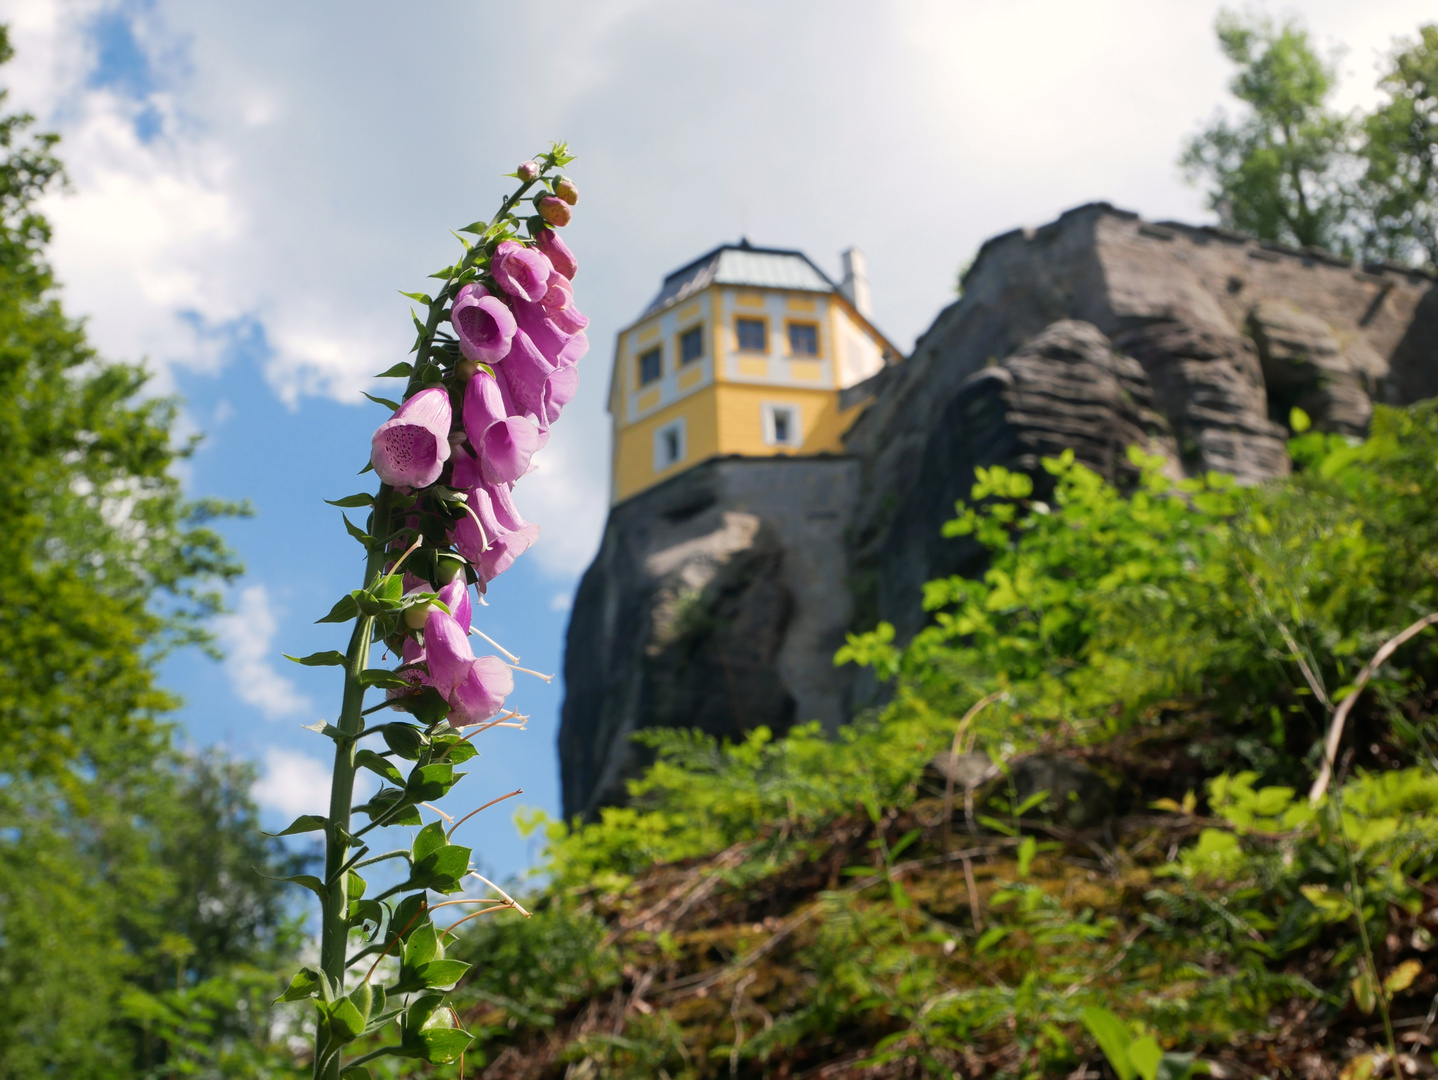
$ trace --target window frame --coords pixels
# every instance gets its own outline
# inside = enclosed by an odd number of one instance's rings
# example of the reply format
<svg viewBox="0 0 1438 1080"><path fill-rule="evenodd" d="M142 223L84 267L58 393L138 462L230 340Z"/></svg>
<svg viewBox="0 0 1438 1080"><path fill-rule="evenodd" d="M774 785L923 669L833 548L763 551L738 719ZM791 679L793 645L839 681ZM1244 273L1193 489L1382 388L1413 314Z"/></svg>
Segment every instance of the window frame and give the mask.
<svg viewBox="0 0 1438 1080"><path fill-rule="evenodd" d="M796 402L764 402L761 407L761 419L763 440L766 446L799 449L803 447L802 413L800 404ZM777 413L786 413L791 427L791 437L781 442L777 436Z"/></svg>
<svg viewBox="0 0 1438 1080"><path fill-rule="evenodd" d="M743 314L735 314L733 323L735 338L736 352L754 355L769 355L771 351L771 342L768 331L769 321L767 317L761 315ZM739 325L744 322L751 322L761 326L764 334L764 344L762 348L755 349L743 345Z"/></svg>
<svg viewBox="0 0 1438 1080"><path fill-rule="evenodd" d="M704 324L701 322L682 330L676 335L675 342L676 368L680 370L704 359ZM685 342L688 337L697 333L699 340L699 350L693 357L687 357L685 353Z"/></svg>
<svg viewBox="0 0 1438 1080"><path fill-rule="evenodd" d="M686 417L681 416L653 429L653 472L659 474L686 462L688 458L687 431ZM662 452L666 444L666 436L675 435L677 454L671 458Z"/></svg>
<svg viewBox="0 0 1438 1080"><path fill-rule="evenodd" d="M820 359L823 355L823 347L820 326L816 320L800 319L787 319L785 325L786 329L785 338L788 355L791 359ZM814 353L801 353L794 351L792 332L795 327L804 327L812 330L814 341Z"/></svg>
<svg viewBox="0 0 1438 1080"><path fill-rule="evenodd" d="M663 347L662 342L637 354L635 361L636 381L637 389L642 389L662 380L663 376ZM646 379L644 361L652 356L656 357L656 369L654 377Z"/></svg>

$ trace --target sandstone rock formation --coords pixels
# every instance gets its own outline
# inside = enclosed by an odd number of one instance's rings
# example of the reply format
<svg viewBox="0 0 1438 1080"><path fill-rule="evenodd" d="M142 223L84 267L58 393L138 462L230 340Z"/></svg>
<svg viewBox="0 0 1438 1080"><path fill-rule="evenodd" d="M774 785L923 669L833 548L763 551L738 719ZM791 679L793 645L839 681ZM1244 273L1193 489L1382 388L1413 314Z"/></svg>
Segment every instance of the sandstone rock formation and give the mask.
<svg viewBox="0 0 1438 1080"><path fill-rule="evenodd" d="M1438 394L1438 287L1423 273L1387 266L1355 267L1325 252L1264 245L1218 229L1151 223L1102 203L1074 209L1044 228L1011 232L987 242L964 279L964 292L919 340L911 357L844 394L870 403L847 435L845 457L722 459L706 463L613 508L601 551L580 585L569 634L560 752L566 814L587 813L623 797L623 783L644 761L628 736L647 726L697 727L729 738L762 722L776 729L816 718L831 730L874 697L874 688L830 661L845 632L888 619L905 638L921 626L920 586L934 576L978 568L978 550L939 534L957 499L968 498L975 465L1001 464L1037 473L1039 459L1071 446L1080 460L1121 483L1128 467L1124 448L1135 443L1170 457L1175 473L1226 472L1250 484L1285 473L1289 410L1300 406L1322 430L1362 433L1375 401L1402 404Z"/></svg>
<svg viewBox="0 0 1438 1080"><path fill-rule="evenodd" d="M636 774L646 757L629 737L639 729L660 726L696 727L730 739L761 724L783 732L797 719L820 720L832 731L844 721L848 705L830 659L853 620L844 536L857 495L858 465L850 458L712 459L617 506L611 512L599 553L580 584L571 618L565 664L566 693L559 736L565 817L624 799L623 780Z"/></svg>

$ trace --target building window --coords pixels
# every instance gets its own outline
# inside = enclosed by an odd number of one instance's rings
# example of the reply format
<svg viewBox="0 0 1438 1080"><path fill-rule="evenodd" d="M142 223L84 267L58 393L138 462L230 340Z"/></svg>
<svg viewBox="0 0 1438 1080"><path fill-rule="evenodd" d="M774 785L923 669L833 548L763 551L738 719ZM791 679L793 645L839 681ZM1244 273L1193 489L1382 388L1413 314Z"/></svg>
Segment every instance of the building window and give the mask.
<svg viewBox="0 0 1438 1080"><path fill-rule="evenodd" d="M639 385L643 386L658 380L662 375L661 348L654 348L640 355L637 360Z"/></svg>
<svg viewBox="0 0 1438 1080"><path fill-rule="evenodd" d="M819 355L818 328L815 324L790 322L787 327L790 356L799 357L814 357Z"/></svg>
<svg viewBox="0 0 1438 1080"><path fill-rule="evenodd" d="M768 352L767 331L767 323L764 319L744 318L737 318L736 323L736 332L738 349L742 351Z"/></svg>
<svg viewBox="0 0 1438 1080"><path fill-rule="evenodd" d="M703 339L701 326L696 326L684 332L679 339L679 361L681 365L686 365L701 358L703 354Z"/></svg>
<svg viewBox="0 0 1438 1080"><path fill-rule="evenodd" d="M656 429L654 433L654 472L659 473L683 461L687 456L687 437L685 421L682 417Z"/></svg>
<svg viewBox="0 0 1438 1080"><path fill-rule="evenodd" d="M799 447L802 443L802 438L798 406L766 403L762 407L764 442L772 446Z"/></svg>

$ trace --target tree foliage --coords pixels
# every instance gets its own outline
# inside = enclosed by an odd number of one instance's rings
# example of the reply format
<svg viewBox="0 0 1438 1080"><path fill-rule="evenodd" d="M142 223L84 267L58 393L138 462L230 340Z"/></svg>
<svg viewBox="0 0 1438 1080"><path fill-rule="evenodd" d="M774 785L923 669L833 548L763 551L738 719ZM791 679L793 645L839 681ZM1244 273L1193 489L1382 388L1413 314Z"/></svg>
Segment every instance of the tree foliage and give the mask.
<svg viewBox="0 0 1438 1080"><path fill-rule="evenodd" d="M264 1006L277 991L274 966L292 946L281 877L292 859L258 832L249 770L216 756L182 754L173 748L165 716L177 703L157 682L157 662L170 648L204 642L203 619L219 608L214 586L234 578L241 569L208 522L240 508L185 498L172 469L190 450L175 443L176 401L143 395L147 375L138 367L102 361L88 344L82 324L66 315L44 254L51 232L35 201L62 179L53 135L33 135L31 116L0 116L0 441L7 451L0 480L0 819L0 1078L264 1075L288 1057ZM0 63L12 54L0 27Z"/></svg>
<svg viewBox="0 0 1438 1080"><path fill-rule="evenodd" d="M1264 16L1242 17L1226 10L1215 27L1222 52L1238 68L1229 89L1244 108L1236 119L1221 115L1187 144L1180 161L1190 179L1207 182L1209 203L1224 225L1265 240L1420 266L1438 267L1438 173L1438 25L1422 26L1417 39L1397 44L1377 85L1384 97L1371 114L1337 112L1331 102L1337 86L1336 61L1318 54L1306 30L1295 19L1277 23Z"/></svg>

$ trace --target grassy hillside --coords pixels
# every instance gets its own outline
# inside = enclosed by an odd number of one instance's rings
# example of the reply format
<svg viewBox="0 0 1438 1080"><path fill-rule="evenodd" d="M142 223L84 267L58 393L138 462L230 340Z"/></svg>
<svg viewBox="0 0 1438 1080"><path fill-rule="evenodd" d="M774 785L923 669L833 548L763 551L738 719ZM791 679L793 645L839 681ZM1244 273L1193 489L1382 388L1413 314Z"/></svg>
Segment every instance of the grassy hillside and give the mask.
<svg viewBox="0 0 1438 1080"><path fill-rule="evenodd" d="M829 741L810 728L722 747L681 731L657 735L658 764L633 789L633 803L583 827L535 820L548 836L548 877L529 920L496 921L468 932L454 952L478 964L460 990L467 1025L484 1034L468 1073L496 1077L674 1077L1163 1076L1389 1076L1396 1049L1408 1075L1434 1075L1438 868L1438 650L1427 625L1392 641L1438 608L1438 409L1380 410L1366 444L1309 432L1294 440L1295 477L1258 490L1238 490L1221 477L1175 483L1139 454L1140 483L1122 494L1070 459L1048 461L1039 493L1029 477L980 469L970 506L960 505L948 534L973 534L994 553L983 579L933 581L926 591L931 627L901 649L886 626L852 639L836 661L868 665L895 686L891 704ZM1331 777L1310 795L1338 714L1344 713Z"/></svg>

